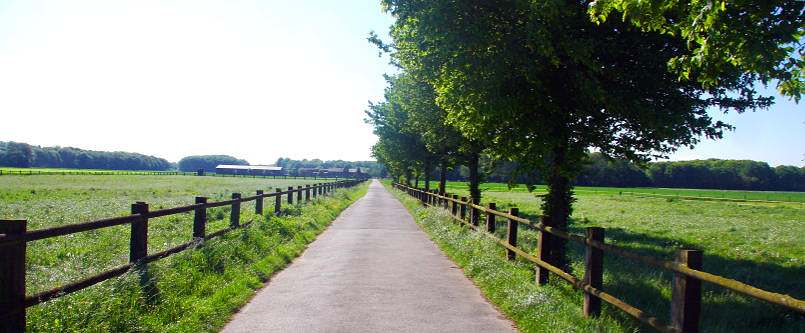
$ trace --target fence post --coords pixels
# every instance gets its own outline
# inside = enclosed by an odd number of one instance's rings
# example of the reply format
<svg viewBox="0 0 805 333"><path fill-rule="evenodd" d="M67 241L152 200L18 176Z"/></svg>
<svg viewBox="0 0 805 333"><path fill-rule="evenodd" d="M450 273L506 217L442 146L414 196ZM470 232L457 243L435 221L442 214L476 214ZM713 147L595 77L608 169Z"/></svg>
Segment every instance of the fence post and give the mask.
<svg viewBox="0 0 805 333"><path fill-rule="evenodd" d="M308 184L306 185L305 186L305 202L307 203L309 202L311 197L310 196L310 185Z"/></svg>
<svg viewBox="0 0 805 333"><path fill-rule="evenodd" d="M464 221L466 217L467 207L467 197L461 197L460 210L460 218L463 222Z"/></svg>
<svg viewBox="0 0 805 333"><path fill-rule="evenodd" d="M603 283L603 251L587 243L586 245L585 258L584 284L600 290ZM585 317L596 317L600 315L601 307L601 300L596 296L585 291L584 296L583 312ZM591 241L604 242L604 228L596 227L588 227L586 230L586 237L588 242Z"/></svg>
<svg viewBox="0 0 805 333"><path fill-rule="evenodd" d="M486 222L487 232L492 233L494 233L496 229L496 215L490 212L485 216L487 217ZM496 210L496 203L492 202L488 204L488 209L494 211Z"/></svg>
<svg viewBox="0 0 805 333"><path fill-rule="evenodd" d="M206 205L203 207L195 208L194 213L193 238L198 238L203 239L205 236L206 222L207 218L206 213L206 206L208 198L204 197L195 197L195 204L201 204Z"/></svg>
<svg viewBox="0 0 805 333"><path fill-rule="evenodd" d="M312 189L312 197L315 199L317 196L318 186L317 188L318 184L313 184Z"/></svg>
<svg viewBox="0 0 805 333"><path fill-rule="evenodd" d="M287 198L287 202L289 205L293 205L293 186L289 186L288 189Z"/></svg>
<svg viewBox="0 0 805 333"><path fill-rule="evenodd" d="M679 273L674 273L672 290L671 311L671 316L672 326L684 333L694 333L699 331L699 325L701 305L701 281L695 278ZM702 251L696 250L680 250L677 254L676 262L689 268L699 270L702 268Z"/></svg>
<svg viewBox="0 0 805 333"><path fill-rule="evenodd" d="M458 205L457 201L458 199L458 195L453 194L452 196L453 202L452 200L451 213L453 216L457 216L458 212Z"/></svg>
<svg viewBox="0 0 805 333"><path fill-rule="evenodd" d="M255 213L259 215L262 215L263 211L263 197L264 191L262 190L256 190L257 200L256 198L255 205Z"/></svg>
<svg viewBox="0 0 805 333"><path fill-rule="evenodd" d="M240 208L241 204L239 200L241 197L241 193L232 193L232 199L237 201L233 202L231 206L230 223L230 227L235 228L240 226Z"/></svg>
<svg viewBox="0 0 805 333"><path fill-rule="evenodd" d="M551 235L547 232L540 230L539 233L539 237L537 243L537 256L541 261L545 262L549 262L550 241ZM535 274L535 278L538 285L546 285L549 281L549 271L543 267L537 266ZM540 225L545 226L550 224L548 220L550 217L542 215L544 216L540 216Z"/></svg>
<svg viewBox="0 0 805 333"><path fill-rule="evenodd" d="M26 293L25 278L26 271L25 264L27 243L23 240L13 242L0 246L0 316L0 332L25 332L26 322L25 293ZM0 220L0 232L9 236L24 235L27 231L27 220Z"/></svg>
<svg viewBox="0 0 805 333"><path fill-rule="evenodd" d="M143 216L131 223L130 244L130 263L136 263L147 256L148 222L147 213L148 215L149 208L148 204L144 202L138 202L131 205L131 215L140 214Z"/></svg>
<svg viewBox="0 0 805 333"><path fill-rule="evenodd" d="M297 189L297 204L302 204L302 195L303 193L302 186L298 186Z"/></svg>
<svg viewBox="0 0 805 333"><path fill-rule="evenodd" d="M274 216L279 216L281 212L281 194L282 190L279 188L275 188L275 193L276 191L275 197Z"/></svg>
<svg viewBox="0 0 805 333"><path fill-rule="evenodd" d="M508 222L507 239L508 244L514 247L517 245L517 232L519 223L513 219L509 218ZM512 249L507 249L507 260L513 260L516 258L516 254ZM509 214L513 216L518 216L519 211L518 208L509 208Z"/></svg>
<svg viewBox="0 0 805 333"><path fill-rule="evenodd" d="M479 225L479 210L473 206L471 206L470 213L470 218L472 225L477 226ZM471 202L475 205L479 205L480 201L479 199L473 198Z"/></svg>

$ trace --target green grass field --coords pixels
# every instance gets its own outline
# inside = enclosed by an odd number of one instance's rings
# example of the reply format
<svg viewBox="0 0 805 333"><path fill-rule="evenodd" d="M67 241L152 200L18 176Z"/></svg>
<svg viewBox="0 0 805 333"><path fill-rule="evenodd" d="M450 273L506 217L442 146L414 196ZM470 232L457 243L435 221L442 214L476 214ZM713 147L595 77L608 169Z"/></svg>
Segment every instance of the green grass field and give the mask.
<svg viewBox="0 0 805 333"><path fill-rule="evenodd" d="M211 241L199 250L184 252L151 264L161 293L156 302L142 295L137 287L137 277L130 274L29 309L28 325L34 331L175 331L182 332L215 331L261 282L292 259L345 207L360 196L365 186L358 189L342 191L336 197L317 200L316 204L290 208L286 217L279 218L254 215L254 202L242 203L242 222L255 221L251 226ZM148 202L152 210L193 204L195 196L204 195L215 201L229 199L233 191L252 196L258 188L266 191L322 181L172 176L76 176L45 175L41 176L0 176L0 219L27 219L30 230L130 214L130 204L139 201ZM124 225L32 242L28 245L26 286L28 295L99 273L128 261L129 226ZM149 254L164 250L191 240L193 212L149 220ZM208 209L208 234L228 226L230 207ZM273 207L272 198L265 201L265 207ZM209 314L212 318L196 317Z"/></svg>
<svg viewBox="0 0 805 333"><path fill-rule="evenodd" d="M578 191L570 229L581 234L586 226L606 227L606 241L641 253L671 260L676 249L689 248L704 250L704 270L772 291L783 293L801 299L805 298L805 209L801 204L707 201L619 195L615 193L589 193ZM562 282L553 283L547 290L533 290L518 284L533 284L533 273L530 264L520 263L513 266L496 260L504 254L502 248L489 245L488 241L454 227L436 226L450 221L432 209L418 213L423 225L448 253L454 252L453 256L487 293L489 297L521 324L525 331L628 331L640 327L630 318L611 307L606 307L603 319L591 321L581 318L581 294L571 290ZM805 332L805 319L800 315L704 283L702 328L704 332ZM671 274L651 268L640 263L605 254L604 289L638 307L668 321ZM483 202L496 202L500 211L516 205L522 214L534 220L540 213L540 198L533 193L491 190L483 191ZM581 277L583 273L583 248L573 245L570 250L574 275ZM538 233L527 229L520 232L518 240L521 247L533 253ZM532 293L538 304L532 310L515 306L526 301L508 291L522 289ZM501 278L488 270L510 271L511 278ZM559 318L544 318L539 312L547 308ZM477 252L491 249L497 253L492 258ZM467 196L467 191L453 185L451 191ZM498 236L505 238L505 225L500 222ZM559 297L564 300L558 304L549 297Z"/></svg>
<svg viewBox="0 0 805 333"><path fill-rule="evenodd" d="M167 171L139 170L118 170L96 169L81 169L59 168L26 168L4 167L0 167L0 171L4 174L16 174L21 173L24 175L30 172L31 174L44 173L63 173L67 174L74 173L144 173L165 172Z"/></svg>
<svg viewBox="0 0 805 333"><path fill-rule="evenodd" d="M805 192L765 191L716 190L702 189L654 188L629 188L607 187L592 187L578 186L574 191L578 194L600 194L609 195L613 194L624 195L645 195L668 196L684 196L705 198L722 199L769 201L777 201L805 203ZM511 188L505 183L483 183L481 186L482 191L504 192L527 193L528 191L524 185L518 185ZM452 181L447 183L447 192L467 191L468 187L467 182L454 182ZM538 185L533 193L543 194L547 191L545 185Z"/></svg>

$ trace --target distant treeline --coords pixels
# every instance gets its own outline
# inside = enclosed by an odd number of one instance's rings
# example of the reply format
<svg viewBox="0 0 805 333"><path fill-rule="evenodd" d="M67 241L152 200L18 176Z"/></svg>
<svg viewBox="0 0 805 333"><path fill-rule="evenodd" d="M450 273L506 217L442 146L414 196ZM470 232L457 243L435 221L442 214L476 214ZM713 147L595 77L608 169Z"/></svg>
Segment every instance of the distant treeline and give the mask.
<svg viewBox="0 0 805 333"><path fill-rule="evenodd" d="M335 160L323 161L319 159L314 159L310 160L306 159L300 160L295 160L288 158L279 158L274 165L281 167L292 175L300 168L360 168L362 173L366 173L371 177L385 177L386 169L375 161L351 161Z"/></svg>
<svg viewBox="0 0 805 333"><path fill-rule="evenodd" d="M245 160L236 158L228 155L196 155L192 156L188 156L181 159L178 163L178 167L180 171L192 172L201 169L205 170L207 172L214 172L216 167L217 166L222 164L235 165L249 165L249 162Z"/></svg>
<svg viewBox="0 0 805 333"><path fill-rule="evenodd" d="M579 185L602 186L650 186L655 187L752 190L805 191L805 167L785 166L770 167L767 163L749 160L723 160L715 159L650 163L645 170L639 169L633 164L620 161L607 161L603 158L593 158L593 163L585 168L584 174L577 180Z"/></svg>
<svg viewBox="0 0 805 333"><path fill-rule="evenodd" d="M171 169L172 164L165 159L136 153L122 152L110 152L86 150L72 147L44 147L15 142L0 142L0 166L27 168L31 167L52 168L98 169L119 170L154 170L158 171Z"/></svg>
<svg viewBox="0 0 805 333"><path fill-rule="evenodd" d="M581 186L629 187L653 187L750 190L805 191L805 167L787 166L770 167L767 163L749 160L725 160L715 159L648 163L643 169L628 161L608 159L597 153L589 154L589 159L582 172L575 180L575 184ZM507 182L517 164L486 159L482 161L486 181L497 182ZM452 170L448 174L448 180L465 180L468 172L463 166ZM536 173L529 179L521 175L513 180L517 183L542 183L543 179Z"/></svg>

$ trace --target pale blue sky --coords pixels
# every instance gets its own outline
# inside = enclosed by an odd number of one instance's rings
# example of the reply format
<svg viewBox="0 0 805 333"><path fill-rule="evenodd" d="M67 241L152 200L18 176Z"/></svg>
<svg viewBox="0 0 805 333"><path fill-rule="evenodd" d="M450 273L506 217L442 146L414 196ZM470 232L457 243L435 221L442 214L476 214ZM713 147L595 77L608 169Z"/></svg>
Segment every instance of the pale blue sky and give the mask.
<svg viewBox="0 0 805 333"><path fill-rule="evenodd" d="M379 1L197 1L189 0L157 1L70 1L0 1L0 140L11 140L43 145L67 145L91 149L133 151L164 157L174 161L186 155L227 153L258 163L272 163L277 157L370 160L369 148L376 140L362 118L368 101L380 98L385 84L381 74L393 71L365 39L372 29L384 36L392 20L380 10ZM751 114L718 116L738 128L719 142L706 141L693 150L679 151L672 159L733 158L762 160L773 164L805 165L805 115L801 107L778 97L778 104L770 110Z"/></svg>

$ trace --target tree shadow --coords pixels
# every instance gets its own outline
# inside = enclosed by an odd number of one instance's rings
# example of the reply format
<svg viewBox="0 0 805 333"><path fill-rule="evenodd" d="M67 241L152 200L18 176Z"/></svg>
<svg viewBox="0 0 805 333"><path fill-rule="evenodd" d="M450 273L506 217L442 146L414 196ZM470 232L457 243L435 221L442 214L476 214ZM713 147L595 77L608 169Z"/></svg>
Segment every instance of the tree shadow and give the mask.
<svg viewBox="0 0 805 333"><path fill-rule="evenodd" d="M773 263L727 257L718 253L709 252L700 246L680 239L634 232L619 228L606 228L606 241L636 253L660 259L672 261L678 249L703 249L703 271L745 283L764 290L788 295L800 299L805 298L805 266L785 266ZM704 282L702 286L701 332L805 332L805 316L791 310L731 291L725 288ZM604 286L605 291L668 323L670 310L671 284L674 274L667 270L605 252L604 267L605 271ZM572 274L580 278L584 272L584 245L568 241L568 257L571 262ZM518 247L530 253L534 253L539 232L535 228L522 224L518 233ZM568 231L583 235L585 227L595 225L594 221L579 221L571 219ZM607 306L607 315L626 321L633 320L629 315L611 306ZM507 232L507 220L498 218L496 222L496 236L504 240ZM521 217L538 222L538 214L521 213Z"/></svg>

